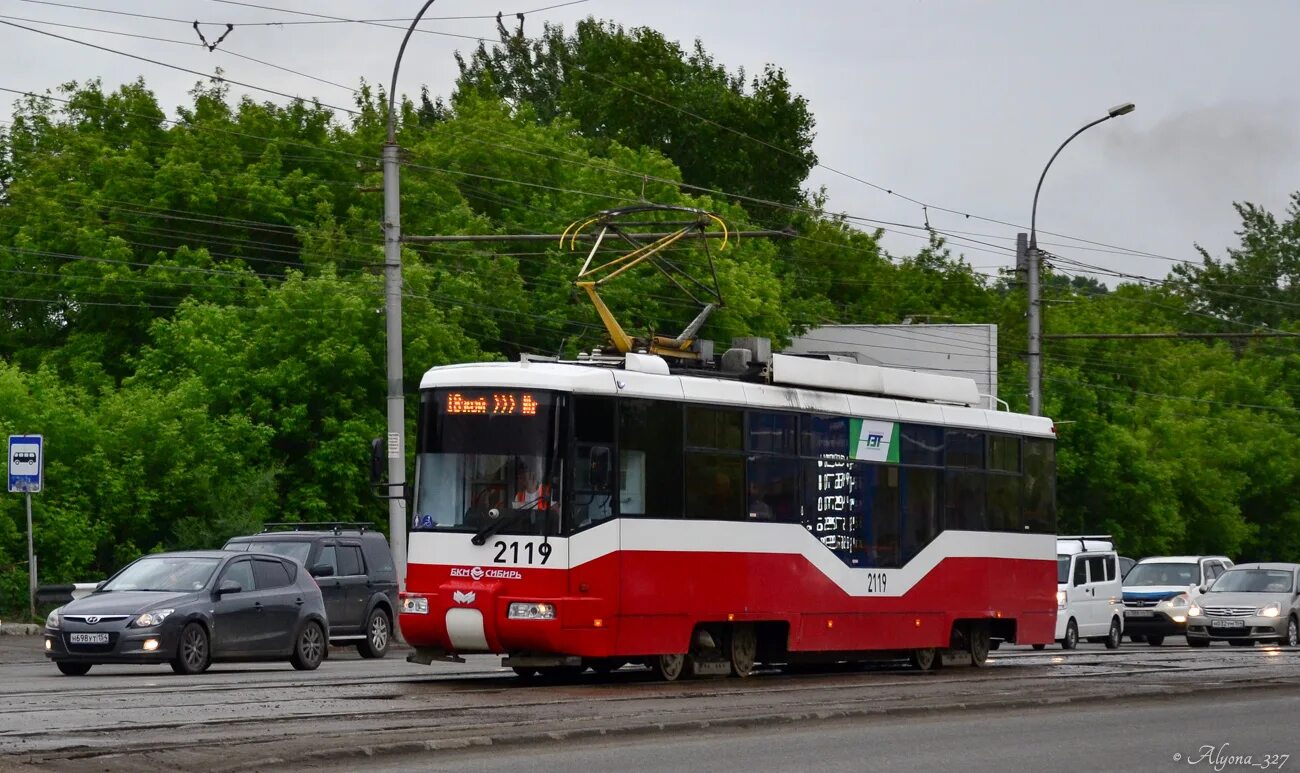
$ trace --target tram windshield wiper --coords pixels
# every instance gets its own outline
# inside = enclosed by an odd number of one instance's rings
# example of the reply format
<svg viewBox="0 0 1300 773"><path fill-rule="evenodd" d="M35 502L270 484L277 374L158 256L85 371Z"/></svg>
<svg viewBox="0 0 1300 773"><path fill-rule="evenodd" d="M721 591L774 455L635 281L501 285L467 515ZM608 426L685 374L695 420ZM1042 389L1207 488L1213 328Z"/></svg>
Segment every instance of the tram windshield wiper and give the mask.
<svg viewBox="0 0 1300 773"><path fill-rule="evenodd" d="M488 538L507 526L516 523L522 516L540 512L534 509L541 498L539 498L525 504L521 507L513 509L506 514L488 523L475 533L471 540L474 545L479 546L483 545Z"/></svg>

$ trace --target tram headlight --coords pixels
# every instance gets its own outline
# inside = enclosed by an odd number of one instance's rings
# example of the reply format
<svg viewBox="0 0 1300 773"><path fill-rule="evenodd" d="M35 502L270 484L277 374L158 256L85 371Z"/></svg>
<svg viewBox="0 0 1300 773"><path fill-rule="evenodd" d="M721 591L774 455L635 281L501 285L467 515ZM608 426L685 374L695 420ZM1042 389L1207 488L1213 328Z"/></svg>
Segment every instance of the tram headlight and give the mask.
<svg viewBox="0 0 1300 773"><path fill-rule="evenodd" d="M428 601L427 597L421 596L403 596L401 600L403 614L428 614Z"/></svg>
<svg viewBox="0 0 1300 773"><path fill-rule="evenodd" d="M551 620L555 618L556 609L554 604L539 602L512 602L508 608L508 618L526 620Z"/></svg>

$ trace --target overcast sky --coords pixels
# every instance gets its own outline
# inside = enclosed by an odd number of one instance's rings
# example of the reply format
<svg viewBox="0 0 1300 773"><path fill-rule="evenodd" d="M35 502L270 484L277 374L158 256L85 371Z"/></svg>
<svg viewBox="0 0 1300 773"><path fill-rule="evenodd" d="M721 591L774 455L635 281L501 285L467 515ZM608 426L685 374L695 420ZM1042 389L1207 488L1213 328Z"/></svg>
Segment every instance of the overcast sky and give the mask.
<svg viewBox="0 0 1300 773"><path fill-rule="evenodd" d="M587 15L656 29L688 46L697 37L719 62L754 73L770 62L784 68L795 90L808 99L817 121L815 149L823 165L922 201L988 218L1028 225L1036 179L1053 151L1074 130L1121 102L1136 102L1136 113L1096 126L1070 144L1049 173L1039 204L1040 243L1063 255L1121 271L1163 277L1170 261L1111 252L1041 233L1048 231L1177 259L1195 259L1194 243L1222 256L1239 224L1232 202L1252 201L1282 214L1290 192L1300 189L1300 4L1294 0L1101 2L882 0L589 0L525 16L525 34L537 34L545 20L570 26ZM304 21L307 17L217 0L58 0L83 9L19 0L0 0L0 18L208 73L218 66L234 79L347 107L352 96L343 89L231 56L227 50L354 88L360 79L387 84L402 31L358 24L237 26L214 53L196 47L30 23L34 20L197 42L188 21L199 20L209 42L220 35L226 22ZM184 102L196 76L0 24L0 87L37 91L98 76L110 87L143 75L168 110ZM472 49L473 40L430 34L413 37L403 65L400 90L414 95L426 83L434 94L448 95L457 74L452 52ZM819 167L808 182L828 188L831 209L886 221L921 224L924 213L915 205ZM249 0L270 7L358 18L411 18L420 0ZM563 0L437 0L429 17L528 12ZM931 209L928 218L936 228L973 232L973 239L1011 248L1016 229ZM434 19L421 25L430 31L493 38L494 20ZM984 271L1013 262L1006 251L968 243L957 248ZM895 255L913 253L923 242L899 228L888 233L884 243ZM124 16L121 12L167 17L173 21Z"/></svg>

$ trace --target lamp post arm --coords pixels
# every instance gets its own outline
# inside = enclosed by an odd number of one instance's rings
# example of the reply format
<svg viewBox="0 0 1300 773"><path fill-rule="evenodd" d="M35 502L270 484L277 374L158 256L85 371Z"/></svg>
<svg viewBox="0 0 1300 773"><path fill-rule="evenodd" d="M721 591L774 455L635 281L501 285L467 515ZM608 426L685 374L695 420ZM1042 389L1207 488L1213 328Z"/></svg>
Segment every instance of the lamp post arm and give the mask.
<svg viewBox="0 0 1300 773"><path fill-rule="evenodd" d="M391 86L390 86L387 122L387 143L392 144L396 143L395 102L398 74L404 51L411 36L422 17L435 0L427 0L413 20L403 39L394 65Z"/></svg>
<svg viewBox="0 0 1300 773"><path fill-rule="evenodd" d="M1031 213L1031 228L1029 242L1029 250L1036 250L1036 209L1040 191L1045 177L1053 162L1060 153L1072 140L1091 127L1115 117L1114 115L1107 115L1085 125L1076 131L1064 141L1050 158L1041 175L1036 188Z"/></svg>

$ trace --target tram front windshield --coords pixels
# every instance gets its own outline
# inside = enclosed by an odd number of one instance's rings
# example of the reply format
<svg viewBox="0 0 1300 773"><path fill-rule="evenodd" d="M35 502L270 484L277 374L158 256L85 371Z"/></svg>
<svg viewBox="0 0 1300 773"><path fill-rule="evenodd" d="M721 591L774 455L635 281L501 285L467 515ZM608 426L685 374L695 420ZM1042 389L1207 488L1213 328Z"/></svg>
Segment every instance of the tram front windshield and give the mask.
<svg viewBox="0 0 1300 773"><path fill-rule="evenodd" d="M557 449L560 403L554 393L531 390L479 388L449 388L428 391L422 395L416 461L417 475L412 529L419 530L453 530L478 531L495 523L495 534L558 534L561 471Z"/></svg>

